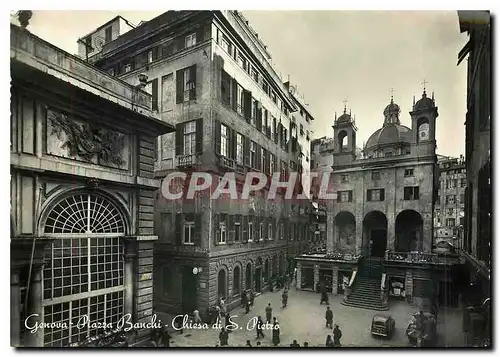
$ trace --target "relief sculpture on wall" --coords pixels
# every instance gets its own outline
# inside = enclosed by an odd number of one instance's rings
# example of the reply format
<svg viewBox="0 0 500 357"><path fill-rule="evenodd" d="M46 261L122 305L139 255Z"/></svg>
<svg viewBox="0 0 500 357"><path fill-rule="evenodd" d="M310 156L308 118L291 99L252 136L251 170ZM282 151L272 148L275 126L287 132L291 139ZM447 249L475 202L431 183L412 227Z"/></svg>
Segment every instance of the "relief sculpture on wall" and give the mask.
<svg viewBox="0 0 500 357"><path fill-rule="evenodd" d="M84 122L79 122L69 118L66 114L50 110L47 110L47 122L51 129L49 135L54 135L62 142L61 149L68 149L70 157L77 157L83 161L100 164L107 164L111 166L119 168L123 167L126 163L122 156L125 144L125 135Z"/></svg>

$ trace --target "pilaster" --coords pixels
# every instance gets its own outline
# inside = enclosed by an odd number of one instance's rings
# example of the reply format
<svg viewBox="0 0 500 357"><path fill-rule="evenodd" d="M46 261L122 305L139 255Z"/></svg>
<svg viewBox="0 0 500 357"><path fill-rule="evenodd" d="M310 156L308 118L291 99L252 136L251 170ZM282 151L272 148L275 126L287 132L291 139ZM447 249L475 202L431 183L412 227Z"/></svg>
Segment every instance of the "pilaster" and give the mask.
<svg viewBox="0 0 500 357"><path fill-rule="evenodd" d="M302 278L301 280L302 272L302 265L300 261L298 263L297 261L297 266L296 283L296 288L297 290L301 290L301 284Z"/></svg>
<svg viewBox="0 0 500 357"><path fill-rule="evenodd" d="M339 269L337 266L333 266L332 269L332 293L333 295L337 295L338 293L338 273Z"/></svg>
<svg viewBox="0 0 500 357"><path fill-rule="evenodd" d="M314 266L314 274L313 278L314 284L313 283L314 291L316 291L317 285L319 282L319 266L320 265L316 264Z"/></svg>

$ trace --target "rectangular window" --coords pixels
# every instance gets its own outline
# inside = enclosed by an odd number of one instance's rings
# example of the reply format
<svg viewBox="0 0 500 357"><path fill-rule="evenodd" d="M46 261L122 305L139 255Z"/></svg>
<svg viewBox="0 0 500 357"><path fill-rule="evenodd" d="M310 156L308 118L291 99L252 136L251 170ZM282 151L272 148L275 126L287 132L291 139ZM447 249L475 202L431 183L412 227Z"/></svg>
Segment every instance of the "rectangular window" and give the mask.
<svg viewBox="0 0 500 357"><path fill-rule="evenodd" d="M186 36L185 39L185 48L188 48L194 46L196 43L196 33L192 33L192 34Z"/></svg>
<svg viewBox="0 0 500 357"><path fill-rule="evenodd" d="M240 242L241 232L241 226L239 222L236 222L235 225L235 236L234 241L236 242Z"/></svg>
<svg viewBox="0 0 500 357"><path fill-rule="evenodd" d="M181 101L186 102L191 99L195 99L196 81L195 75L196 67L192 66L193 67L186 68L177 72L181 77L181 81L180 83L182 87L180 88L181 96Z"/></svg>
<svg viewBox="0 0 500 357"><path fill-rule="evenodd" d="M226 125L222 124L221 125L220 151L220 155L225 157L229 157L229 129Z"/></svg>
<svg viewBox="0 0 500 357"><path fill-rule="evenodd" d="M257 117L258 105L258 101L254 99L252 99L251 122L252 125L256 126Z"/></svg>
<svg viewBox="0 0 500 357"><path fill-rule="evenodd" d="M273 91L272 90L271 97L272 99L275 104L277 104L278 99L276 93Z"/></svg>
<svg viewBox="0 0 500 357"><path fill-rule="evenodd" d="M237 136L236 156L236 157L238 165L239 164L243 164L244 162L244 155L243 144L244 140L243 135L242 135L238 133Z"/></svg>
<svg viewBox="0 0 500 357"><path fill-rule="evenodd" d="M265 240L264 239L264 223L260 223L259 232L259 241Z"/></svg>
<svg viewBox="0 0 500 357"><path fill-rule="evenodd" d="M245 114L244 113L244 91L242 87L238 84L237 87L236 95L237 103L237 112L241 115Z"/></svg>
<svg viewBox="0 0 500 357"><path fill-rule="evenodd" d="M105 43L112 41L112 26L110 26L105 29Z"/></svg>
<svg viewBox="0 0 500 357"><path fill-rule="evenodd" d="M272 175L274 171L275 162L275 158L274 154L270 153L269 156L269 174Z"/></svg>
<svg viewBox="0 0 500 357"><path fill-rule="evenodd" d="M348 174L344 174L342 175L341 176L341 182L348 182L349 180L349 176Z"/></svg>
<svg viewBox="0 0 500 357"><path fill-rule="evenodd" d="M237 62L240 67L246 71L247 68L246 59L240 55L238 55Z"/></svg>
<svg viewBox="0 0 500 357"><path fill-rule="evenodd" d="M463 188L467 186L467 183L465 178L461 178L460 181L461 187Z"/></svg>
<svg viewBox="0 0 500 357"><path fill-rule="evenodd" d="M448 211L448 216L454 216L454 209L453 208L449 208Z"/></svg>
<svg viewBox="0 0 500 357"><path fill-rule="evenodd" d="M254 233L253 230L253 222L248 222L248 242L252 242L253 240Z"/></svg>
<svg viewBox="0 0 500 357"><path fill-rule="evenodd" d="M375 172L377 171L373 172L372 173L372 180L379 180L380 178L380 172Z"/></svg>
<svg viewBox="0 0 500 357"><path fill-rule="evenodd" d="M273 232L274 233L273 231L273 227L272 223L269 223L268 226L268 238L269 240L273 240L273 234L274 236Z"/></svg>
<svg viewBox="0 0 500 357"><path fill-rule="evenodd" d="M225 244L227 241L227 231L226 227L225 222L220 222L219 225L219 232L218 243L221 244Z"/></svg>
<svg viewBox="0 0 500 357"><path fill-rule="evenodd" d="M229 105L231 104L231 77L223 69L221 72L221 100L224 104Z"/></svg>
<svg viewBox="0 0 500 357"><path fill-rule="evenodd" d="M250 144L250 166L253 168L255 168L257 163L256 162L256 146L257 144L255 142L251 141Z"/></svg>
<svg viewBox="0 0 500 357"><path fill-rule="evenodd" d="M454 205L455 203L455 195L447 195L446 198L446 204L450 205Z"/></svg>
<svg viewBox="0 0 500 357"><path fill-rule="evenodd" d="M404 176L407 177L413 177L414 175L414 169L405 169L404 172Z"/></svg>
<svg viewBox="0 0 500 357"><path fill-rule="evenodd" d="M268 117L268 113L267 109L263 108L262 109L262 129L261 127L262 133L264 133L266 136L268 133L268 124L269 126Z"/></svg>
<svg viewBox="0 0 500 357"><path fill-rule="evenodd" d="M418 200L419 198L419 186L413 186L409 187L404 187L404 200Z"/></svg>
<svg viewBox="0 0 500 357"><path fill-rule="evenodd" d="M252 67L251 74L252 77L255 82L258 82L259 76L257 71Z"/></svg>
<svg viewBox="0 0 500 357"><path fill-rule="evenodd" d="M193 245L194 243L194 230L195 226L194 222L185 222L184 224L183 237L183 244L188 245Z"/></svg>
<svg viewBox="0 0 500 357"><path fill-rule="evenodd" d="M153 51L151 50L152 51L148 51L147 56L147 61L148 63L152 63L153 61Z"/></svg>
<svg viewBox="0 0 500 357"><path fill-rule="evenodd" d="M131 71L132 69L132 68L131 64L126 64L124 67L124 73L127 73Z"/></svg>
<svg viewBox="0 0 500 357"><path fill-rule="evenodd" d="M229 40L225 37L223 37L221 42L221 46L224 50L226 52L229 54L231 54L231 44Z"/></svg>
<svg viewBox="0 0 500 357"><path fill-rule="evenodd" d="M266 94L269 94L269 84L268 86L267 82L263 81L262 86L262 88Z"/></svg>
<svg viewBox="0 0 500 357"><path fill-rule="evenodd" d="M352 191L341 191L337 192L337 201L340 202L352 202Z"/></svg>
<svg viewBox="0 0 500 357"><path fill-rule="evenodd" d="M448 218L446 221L447 228L448 227L454 227L455 225L455 219L453 218Z"/></svg>
<svg viewBox="0 0 500 357"><path fill-rule="evenodd" d="M283 240L285 235L284 232L284 225L282 222L280 225L279 239L282 240Z"/></svg>
<svg viewBox="0 0 500 357"><path fill-rule="evenodd" d="M385 190L383 189L369 189L371 190L367 190L367 201L384 201L385 197Z"/></svg>
<svg viewBox="0 0 500 357"><path fill-rule="evenodd" d="M187 123L184 125L184 137L183 139L184 155L191 155L195 154L196 150L196 121L192 121Z"/></svg>
<svg viewBox="0 0 500 357"><path fill-rule="evenodd" d="M261 162L260 163L260 167L261 171L265 172L267 167L266 156L266 150L263 148L261 148L260 157Z"/></svg>

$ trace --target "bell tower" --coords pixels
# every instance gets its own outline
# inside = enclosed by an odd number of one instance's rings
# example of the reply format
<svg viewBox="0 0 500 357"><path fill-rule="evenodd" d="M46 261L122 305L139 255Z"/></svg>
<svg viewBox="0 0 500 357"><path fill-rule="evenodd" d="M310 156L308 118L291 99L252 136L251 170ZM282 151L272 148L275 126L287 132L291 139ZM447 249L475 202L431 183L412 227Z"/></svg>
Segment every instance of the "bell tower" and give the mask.
<svg viewBox="0 0 500 357"><path fill-rule="evenodd" d="M342 115L337 118L336 112L333 126L334 134L333 166L349 164L356 159L356 133L357 129L353 118L350 111L348 114L346 106L347 100L344 100L344 110Z"/></svg>
<svg viewBox="0 0 500 357"><path fill-rule="evenodd" d="M409 113L412 120L412 142L416 144L417 150L420 155L425 154L434 155L436 150L436 120L438 116L438 108L435 104L434 93L432 93L432 97L430 99L427 95L425 86L426 82L424 81L424 87L421 99L415 103L415 98L413 101L413 107L411 112Z"/></svg>

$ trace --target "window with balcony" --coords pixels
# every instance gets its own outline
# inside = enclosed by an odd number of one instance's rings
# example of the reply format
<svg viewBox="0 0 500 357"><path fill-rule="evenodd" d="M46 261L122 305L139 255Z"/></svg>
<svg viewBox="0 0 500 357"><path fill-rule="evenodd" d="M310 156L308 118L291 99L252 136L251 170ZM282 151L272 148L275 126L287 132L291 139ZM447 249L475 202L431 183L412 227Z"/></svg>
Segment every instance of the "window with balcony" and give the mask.
<svg viewBox="0 0 500 357"><path fill-rule="evenodd" d="M194 155L196 152L196 121L193 121L189 122L184 125L183 146L184 150L183 154L186 155Z"/></svg>
<svg viewBox="0 0 500 357"><path fill-rule="evenodd" d="M411 186L409 187L404 187L404 200L417 200L420 198L419 195L419 186Z"/></svg>
<svg viewBox="0 0 500 357"><path fill-rule="evenodd" d="M236 157L237 163L243 165L244 161L244 138L242 134L237 133L236 153Z"/></svg>
<svg viewBox="0 0 500 357"><path fill-rule="evenodd" d="M220 155L225 157L229 157L229 129L226 125L222 124L221 125L221 131L220 150Z"/></svg>

